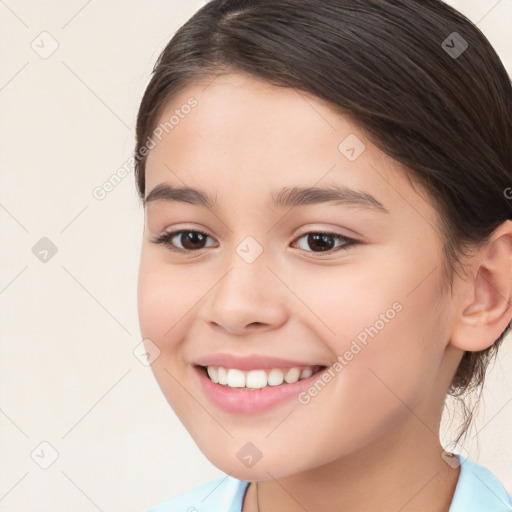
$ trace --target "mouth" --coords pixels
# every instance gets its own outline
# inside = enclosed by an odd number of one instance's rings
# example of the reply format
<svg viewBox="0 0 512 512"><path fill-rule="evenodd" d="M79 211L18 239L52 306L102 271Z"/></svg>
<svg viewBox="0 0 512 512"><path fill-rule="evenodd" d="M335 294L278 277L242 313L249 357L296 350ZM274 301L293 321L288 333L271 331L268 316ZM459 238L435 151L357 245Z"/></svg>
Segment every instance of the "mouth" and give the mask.
<svg viewBox="0 0 512 512"><path fill-rule="evenodd" d="M300 381L306 380L325 370L328 367L323 365L299 366L287 368L254 369L247 371L236 368L228 368L220 366L207 366L195 365L206 377L211 382L227 388L249 391L261 390L276 387L281 387L294 384Z"/></svg>
<svg viewBox="0 0 512 512"><path fill-rule="evenodd" d="M293 400L303 405L299 397L311 386L319 387L316 381L324 379L326 371L331 372L328 366L317 360L315 365L304 359L292 359L272 354L251 353L247 354L223 353L218 352L200 355L191 365L197 378L197 384L208 401L219 409L232 414L252 415L269 411L281 406L293 407Z"/></svg>
<svg viewBox="0 0 512 512"><path fill-rule="evenodd" d="M216 407L230 414L254 415L268 411L280 406L289 406L293 404L292 400L300 403L299 396L309 387L314 385L314 381L323 378L319 376L325 372L328 367L323 365L287 367L281 368L254 368L245 371L238 368L227 368L223 366L203 365L193 365L201 389L206 398Z"/></svg>

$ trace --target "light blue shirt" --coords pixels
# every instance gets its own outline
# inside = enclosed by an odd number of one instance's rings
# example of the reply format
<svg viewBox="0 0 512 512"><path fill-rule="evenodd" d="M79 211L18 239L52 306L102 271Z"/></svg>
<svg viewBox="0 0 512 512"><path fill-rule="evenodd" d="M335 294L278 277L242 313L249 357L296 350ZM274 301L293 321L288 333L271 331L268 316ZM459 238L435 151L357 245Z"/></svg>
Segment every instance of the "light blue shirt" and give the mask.
<svg viewBox="0 0 512 512"><path fill-rule="evenodd" d="M457 455L461 463L461 469L449 512L512 512L512 501L502 483L488 469L473 462L461 455ZM243 499L249 482L241 481L230 476L226 475L178 495L150 509L145 512L241 512Z"/></svg>

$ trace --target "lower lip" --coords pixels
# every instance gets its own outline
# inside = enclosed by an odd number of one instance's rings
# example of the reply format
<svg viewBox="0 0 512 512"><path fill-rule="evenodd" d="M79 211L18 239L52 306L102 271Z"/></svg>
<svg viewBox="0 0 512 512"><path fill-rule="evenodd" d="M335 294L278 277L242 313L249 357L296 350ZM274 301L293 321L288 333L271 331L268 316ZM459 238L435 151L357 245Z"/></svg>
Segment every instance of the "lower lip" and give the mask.
<svg viewBox="0 0 512 512"><path fill-rule="evenodd" d="M286 383L276 386L269 386L264 388L252 390L240 388L233 388L215 383L207 377L203 368L195 366L194 368L199 378L200 383L205 394L213 404L226 411L231 413L252 414L258 413L272 408L292 398L297 396L311 385L313 381L317 380L327 368L323 369L309 377L291 384Z"/></svg>

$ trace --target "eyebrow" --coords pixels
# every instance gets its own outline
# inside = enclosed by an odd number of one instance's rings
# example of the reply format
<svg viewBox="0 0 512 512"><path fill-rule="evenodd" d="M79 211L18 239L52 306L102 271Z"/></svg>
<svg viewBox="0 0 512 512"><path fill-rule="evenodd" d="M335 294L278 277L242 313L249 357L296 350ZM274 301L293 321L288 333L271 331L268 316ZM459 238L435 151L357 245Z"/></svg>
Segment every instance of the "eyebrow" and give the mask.
<svg viewBox="0 0 512 512"><path fill-rule="evenodd" d="M390 213L374 196L365 192L338 185L333 185L326 187L285 187L272 196L271 206L278 208L292 207L324 203L332 203L352 207L357 207L383 213ZM197 189L189 187L176 187L167 183L161 183L153 188L143 200L144 207L148 204L155 201L176 202L182 202L200 206L213 210L218 209L218 203L214 197Z"/></svg>

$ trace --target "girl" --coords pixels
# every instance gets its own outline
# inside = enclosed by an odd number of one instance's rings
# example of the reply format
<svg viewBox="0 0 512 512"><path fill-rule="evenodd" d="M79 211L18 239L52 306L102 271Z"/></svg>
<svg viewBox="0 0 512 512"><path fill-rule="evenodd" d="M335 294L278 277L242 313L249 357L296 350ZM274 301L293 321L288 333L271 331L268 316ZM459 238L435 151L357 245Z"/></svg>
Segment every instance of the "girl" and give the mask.
<svg viewBox="0 0 512 512"><path fill-rule="evenodd" d="M446 396L458 397L482 385L487 365L510 328L512 233L512 87L506 71L489 42L468 19L438 0L211 0L178 30L159 58L143 98L137 120L136 181L146 216L138 283L139 319L145 346L153 356L152 370L167 400L206 457L227 475L149 509L153 512L363 512L487 512L512 510L512 501L496 476L461 454L444 451L438 434ZM466 433L472 413L468 412L457 441Z"/></svg>

